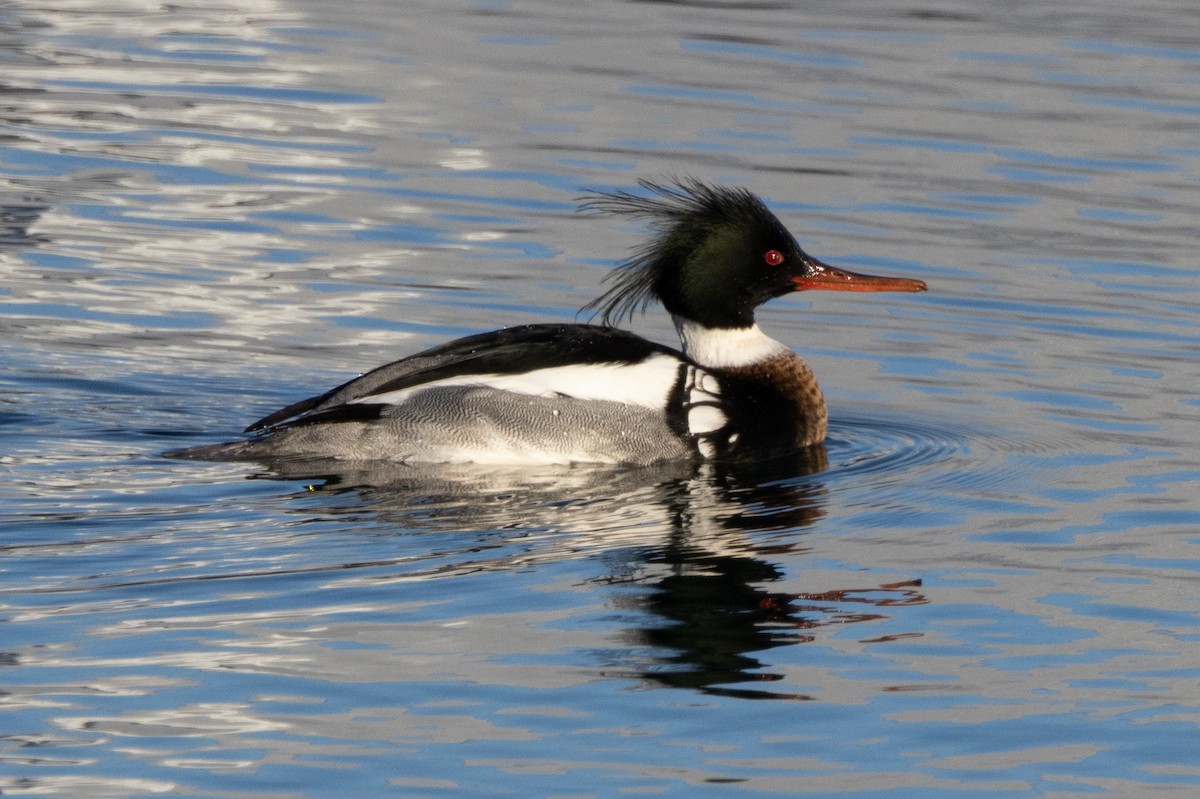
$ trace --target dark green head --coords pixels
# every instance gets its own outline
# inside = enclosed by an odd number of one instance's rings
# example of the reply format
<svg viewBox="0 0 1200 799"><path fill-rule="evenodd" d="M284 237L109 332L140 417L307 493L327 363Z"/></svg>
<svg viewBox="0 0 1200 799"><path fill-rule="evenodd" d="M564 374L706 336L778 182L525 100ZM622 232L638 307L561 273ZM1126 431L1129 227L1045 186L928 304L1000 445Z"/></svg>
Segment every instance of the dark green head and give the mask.
<svg viewBox="0 0 1200 799"><path fill-rule="evenodd" d="M713 328L744 328L754 324L754 310L768 300L798 290L815 289L920 291L925 288L923 282L863 276L829 268L804 252L788 230L757 196L745 189L712 186L691 178L666 184L639 181L650 196L639 196L623 192L596 194L585 199L584 210L650 219L654 238L610 276L613 288L584 308L599 313L604 324L611 326L657 299L673 315Z"/></svg>

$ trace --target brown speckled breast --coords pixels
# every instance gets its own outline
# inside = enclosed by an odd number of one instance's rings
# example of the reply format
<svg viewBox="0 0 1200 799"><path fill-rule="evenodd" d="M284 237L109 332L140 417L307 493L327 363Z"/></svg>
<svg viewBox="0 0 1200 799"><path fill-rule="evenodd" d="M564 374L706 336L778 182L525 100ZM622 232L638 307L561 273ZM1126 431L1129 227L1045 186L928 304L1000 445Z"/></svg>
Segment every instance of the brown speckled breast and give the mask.
<svg viewBox="0 0 1200 799"><path fill-rule="evenodd" d="M766 457L821 443L827 435L828 419L824 397L813 372L799 356L789 353L749 366L710 370L720 380L722 407L728 419L721 454L732 459L745 460Z"/></svg>

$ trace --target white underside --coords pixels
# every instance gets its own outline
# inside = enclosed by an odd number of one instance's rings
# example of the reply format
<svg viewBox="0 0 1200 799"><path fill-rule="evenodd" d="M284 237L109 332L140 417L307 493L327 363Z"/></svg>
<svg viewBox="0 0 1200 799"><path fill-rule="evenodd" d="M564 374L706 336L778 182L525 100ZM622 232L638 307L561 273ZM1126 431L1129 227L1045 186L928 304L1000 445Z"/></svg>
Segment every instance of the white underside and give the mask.
<svg viewBox="0 0 1200 799"><path fill-rule="evenodd" d="M746 328L709 328L679 317L673 318L686 354L700 365L711 368L731 368L749 366L790 352L786 346L766 335L756 324Z"/></svg>
<svg viewBox="0 0 1200 799"><path fill-rule="evenodd" d="M426 383L406 389L361 397L355 403L401 405L417 393L433 388L457 386L484 387L537 397L567 397L580 400L600 400L659 409L665 408L668 395L676 380L680 361L665 355L655 355L638 364L581 364L543 369L512 375L480 374L459 376Z"/></svg>

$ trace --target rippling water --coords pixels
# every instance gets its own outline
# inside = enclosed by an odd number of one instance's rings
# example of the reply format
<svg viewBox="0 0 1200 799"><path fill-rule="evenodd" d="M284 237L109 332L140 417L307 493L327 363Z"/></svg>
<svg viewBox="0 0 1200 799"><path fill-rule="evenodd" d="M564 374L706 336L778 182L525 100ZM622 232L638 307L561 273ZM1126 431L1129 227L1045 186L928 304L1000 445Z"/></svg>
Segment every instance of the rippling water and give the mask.
<svg viewBox="0 0 1200 799"><path fill-rule="evenodd" d="M116 3L5 4L0 17L0 707L0 793L93 796L560 796L778 794L865 797L1181 796L1200 791L1200 568L1200 345L1195 238L1200 209L1200 12L1190 2L874 3L835 12L786 2L474 3ZM813 254L842 266L927 279L928 295L791 297L764 308L759 321L813 363L833 409L825 456L762 469L324 469L318 477L161 459L163 450L224 439L267 411L445 338L512 323L571 319L641 232L573 213L578 194L669 173L745 185L765 196ZM670 342L670 323L652 311L635 328Z"/></svg>

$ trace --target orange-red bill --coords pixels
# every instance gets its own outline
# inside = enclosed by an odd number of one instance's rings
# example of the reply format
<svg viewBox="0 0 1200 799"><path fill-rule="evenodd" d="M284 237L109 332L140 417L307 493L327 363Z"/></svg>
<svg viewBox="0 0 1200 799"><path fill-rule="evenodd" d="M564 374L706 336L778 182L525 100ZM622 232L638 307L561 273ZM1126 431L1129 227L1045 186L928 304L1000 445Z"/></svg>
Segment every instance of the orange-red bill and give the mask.
<svg viewBox="0 0 1200 799"><path fill-rule="evenodd" d="M793 277L792 281L797 291L806 290L857 291L862 292L918 292L927 290L926 282L920 280L903 278L868 275L835 268L814 260L809 262L813 272L804 276Z"/></svg>

